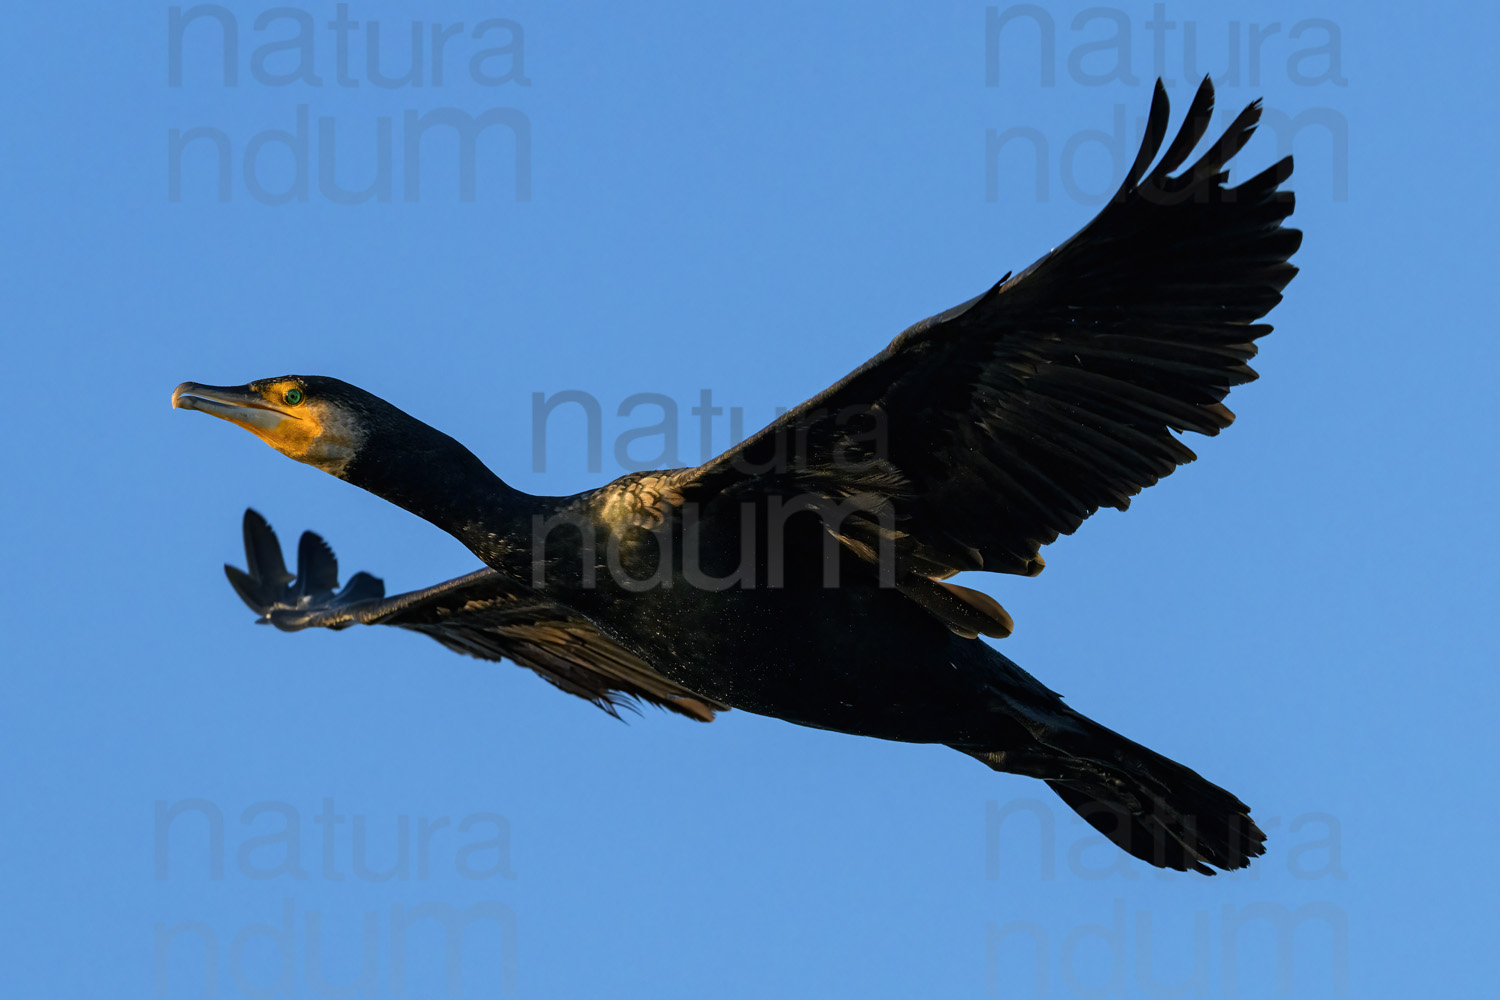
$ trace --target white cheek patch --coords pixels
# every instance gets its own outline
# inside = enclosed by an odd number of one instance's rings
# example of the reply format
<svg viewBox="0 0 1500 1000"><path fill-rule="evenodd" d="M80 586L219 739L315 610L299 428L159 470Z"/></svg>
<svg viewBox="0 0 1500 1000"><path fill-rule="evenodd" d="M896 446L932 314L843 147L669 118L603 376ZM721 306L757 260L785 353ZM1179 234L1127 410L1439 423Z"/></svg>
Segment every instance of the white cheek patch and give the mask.
<svg viewBox="0 0 1500 1000"><path fill-rule="evenodd" d="M319 425L318 432L303 454L295 457L335 476L341 476L350 461L359 450L364 441L364 432L358 421L344 411L330 407L317 414Z"/></svg>

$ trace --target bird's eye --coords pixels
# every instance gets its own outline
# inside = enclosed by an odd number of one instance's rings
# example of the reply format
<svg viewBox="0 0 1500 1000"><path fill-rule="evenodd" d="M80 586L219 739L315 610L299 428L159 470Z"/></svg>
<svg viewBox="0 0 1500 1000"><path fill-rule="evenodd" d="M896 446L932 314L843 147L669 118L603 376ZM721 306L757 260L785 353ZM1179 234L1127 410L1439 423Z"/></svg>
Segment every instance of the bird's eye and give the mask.
<svg viewBox="0 0 1500 1000"><path fill-rule="evenodd" d="M283 402L290 406L295 406L303 402L304 394L299 388L291 388L284 393L283 398Z"/></svg>

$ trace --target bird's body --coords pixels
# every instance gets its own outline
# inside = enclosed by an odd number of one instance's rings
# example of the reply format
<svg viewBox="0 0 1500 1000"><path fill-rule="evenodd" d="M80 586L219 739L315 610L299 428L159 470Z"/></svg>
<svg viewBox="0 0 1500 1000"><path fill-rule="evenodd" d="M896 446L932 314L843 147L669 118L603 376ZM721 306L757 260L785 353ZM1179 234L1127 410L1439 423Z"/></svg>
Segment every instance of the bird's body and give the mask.
<svg viewBox="0 0 1500 1000"><path fill-rule="evenodd" d="M1291 172L1289 158L1235 188L1225 188L1223 166L1248 138L1259 111L1248 108L1200 161L1173 177L1206 129L1213 92L1205 81L1179 135L1148 174L1166 133L1166 96L1159 86L1141 153L1115 200L1083 231L1019 275L904 332L869 363L703 467L631 475L575 497L533 497L509 487L459 443L371 394L331 378L288 376L233 389L184 383L173 402L238 422L284 453L392 501L455 535L489 568L425 591L386 599L379 581L359 573L339 595L331 553L313 536L304 537L295 578L284 570L273 534L257 515L246 515L248 570L229 573L244 600L283 629L382 622L422 631L465 653L515 659L567 690L608 706L621 694L705 720L726 706L820 728L892 740L948 744L998 769L1044 778L1066 802L1132 854L1171 868L1243 867L1264 842L1240 800L1191 771L1090 721L981 639L1009 634L1011 618L992 598L946 580L963 569L1034 575L1043 568L1039 549L1103 506L1127 507L1131 496L1194 457L1173 432L1217 433L1234 418L1220 402L1233 385L1255 378L1247 364L1267 326L1253 323L1279 300L1300 235L1281 225L1292 203L1277 187Z"/></svg>
<svg viewBox="0 0 1500 1000"><path fill-rule="evenodd" d="M583 507L596 517L595 552L601 554L591 581L580 579L583 560L571 529L553 530L538 591L578 611L678 683L726 705L804 725L894 740L948 743L980 720L961 725L962 695L979 695L971 667L957 668L955 644L980 643L957 636L939 619L895 587L880 587L877 568L840 546L825 546L826 530L816 514L787 517L778 530L768 497L734 501L726 512L709 502L698 514L698 542L688 554L687 501L630 508L616 494L634 488L629 482L600 489ZM620 509L663 511L662 524L643 526L635 516L609 516ZM620 552L616 572L609 566L611 546ZM726 581L724 589L706 589L704 580ZM531 572L531 565L509 567L510 572ZM657 557L665 549L671 552L665 566Z"/></svg>

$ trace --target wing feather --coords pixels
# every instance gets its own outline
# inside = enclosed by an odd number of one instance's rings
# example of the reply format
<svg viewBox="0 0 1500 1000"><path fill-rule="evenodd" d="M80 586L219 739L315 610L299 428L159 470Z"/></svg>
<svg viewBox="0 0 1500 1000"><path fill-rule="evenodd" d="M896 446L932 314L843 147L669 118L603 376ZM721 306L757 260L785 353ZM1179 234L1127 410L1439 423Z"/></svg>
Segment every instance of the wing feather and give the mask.
<svg viewBox="0 0 1500 1000"><path fill-rule="evenodd" d="M532 670L561 689L590 701L612 714L635 699L702 721L708 721L727 707L678 686L599 631L590 621L539 596L486 568L426 589L385 597L383 582L367 573L356 573L342 591L337 591L337 563L331 548L316 533L304 533L299 544L297 576L286 572L278 540L266 520L252 509L243 517L248 571L225 565L226 575L241 599L266 622L288 632L317 627L339 630L354 624L395 626L428 635L450 650L487 660L507 659Z"/></svg>
<svg viewBox="0 0 1500 1000"><path fill-rule="evenodd" d="M1235 419L1222 402L1232 387L1257 378L1249 363L1271 326L1255 322L1280 301L1282 289L1298 270L1288 262L1302 235L1283 225L1295 202L1280 186L1293 172L1290 156L1232 188L1224 168L1252 136L1261 113L1258 100L1244 109L1198 161L1180 170L1207 132L1215 98L1207 78L1196 92L1181 128L1157 161L1169 125L1166 90L1158 82L1141 149L1113 200L1083 229L1043 258L974 299L915 324L863 366L723 455L681 476L680 488L689 499L737 491L846 496L852 480L877 493L868 507L896 512L901 570L938 578L969 568L1032 575L1042 568L1039 548L1076 529L1102 505L1125 509L1133 496L1196 457L1177 433L1216 434ZM860 438L849 431L851 413L866 413L881 433ZM840 538L869 537L869 530L842 527Z"/></svg>

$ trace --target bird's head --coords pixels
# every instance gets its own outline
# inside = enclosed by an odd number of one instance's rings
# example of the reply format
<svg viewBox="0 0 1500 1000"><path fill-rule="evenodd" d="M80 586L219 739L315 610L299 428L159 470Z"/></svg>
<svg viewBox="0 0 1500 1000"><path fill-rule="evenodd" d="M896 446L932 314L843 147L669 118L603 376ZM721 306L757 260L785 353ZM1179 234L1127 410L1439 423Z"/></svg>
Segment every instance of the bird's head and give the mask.
<svg viewBox="0 0 1500 1000"><path fill-rule="evenodd" d="M375 396L345 382L329 377L292 375L254 381L238 387L209 386L185 381L172 394L172 407L201 411L241 426L287 456L341 478L379 425L391 422L392 414L411 419Z"/></svg>
<svg viewBox="0 0 1500 1000"><path fill-rule="evenodd" d="M286 456L322 470L445 527L474 520L476 512L498 503L496 498L511 491L462 444L371 393L337 379L319 376L286 376L254 381L239 387L223 387L184 382L173 391L173 407L199 410L241 426Z"/></svg>
<svg viewBox="0 0 1500 1000"><path fill-rule="evenodd" d="M203 385L187 381L172 390L172 407L198 410L239 425L286 456L304 462L432 520L453 505L450 497L503 484L460 442L357 386L321 375L286 375L238 385Z"/></svg>

